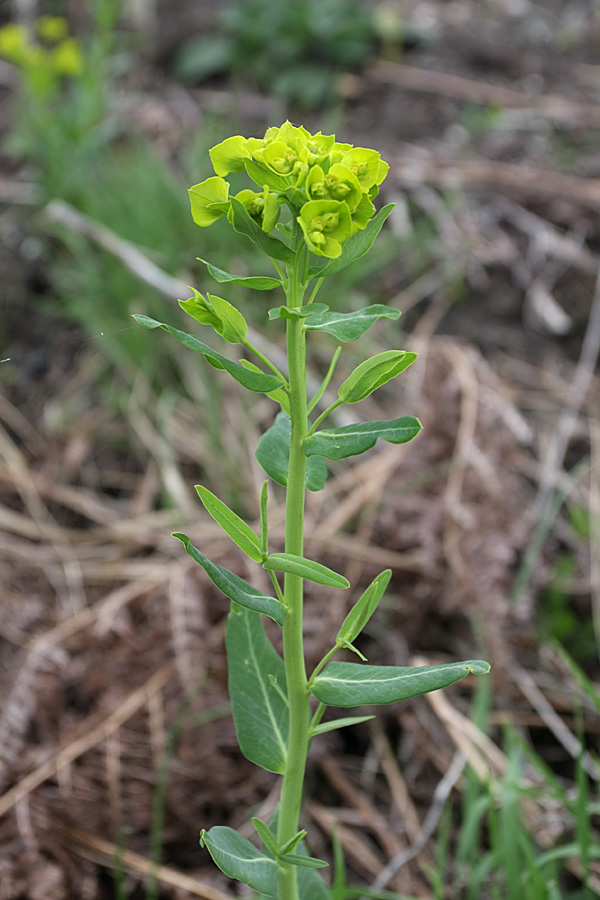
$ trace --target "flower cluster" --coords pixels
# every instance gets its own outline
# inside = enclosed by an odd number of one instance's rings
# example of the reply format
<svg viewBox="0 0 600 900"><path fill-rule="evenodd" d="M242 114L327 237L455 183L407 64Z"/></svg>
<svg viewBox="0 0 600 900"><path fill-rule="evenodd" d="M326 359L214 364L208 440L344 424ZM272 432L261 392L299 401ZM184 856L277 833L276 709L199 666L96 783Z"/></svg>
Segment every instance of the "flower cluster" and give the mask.
<svg viewBox="0 0 600 900"><path fill-rule="evenodd" d="M13 23L9 23L0 28L0 56L21 69L27 78L27 83L34 93L42 97L53 94L57 89L61 78L76 78L83 73L83 56L79 42L68 35L68 23L63 17L44 15L37 18L34 23L35 39L26 27Z"/></svg>
<svg viewBox="0 0 600 900"><path fill-rule="evenodd" d="M246 172L261 190L257 192L247 189L235 195L253 221L266 233L270 233L278 222L282 206L286 205L301 229L308 249L316 255L332 259L340 256L344 242L353 234L364 228L375 213L373 201L389 169L377 151L336 142L334 135L311 134L304 128L285 122L282 126L269 128L262 139L233 136L212 148L210 154L216 175L190 189L192 215L195 223L205 228L225 214L231 221L233 216L229 182L224 178L231 173Z"/></svg>

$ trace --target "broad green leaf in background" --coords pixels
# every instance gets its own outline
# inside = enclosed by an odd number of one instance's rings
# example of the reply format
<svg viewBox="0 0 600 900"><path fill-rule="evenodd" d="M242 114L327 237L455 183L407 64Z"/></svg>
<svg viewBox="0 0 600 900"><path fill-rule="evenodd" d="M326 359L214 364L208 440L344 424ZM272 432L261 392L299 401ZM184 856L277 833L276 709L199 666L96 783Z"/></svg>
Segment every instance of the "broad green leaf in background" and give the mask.
<svg viewBox="0 0 600 900"><path fill-rule="evenodd" d="M269 430L262 435L259 441L255 455L257 460L267 475L280 485L287 486L291 433L291 420L284 412L280 412ZM319 491L323 489L328 473L326 464L316 452L307 463L305 481L307 489L314 491Z"/></svg>
<svg viewBox="0 0 600 900"><path fill-rule="evenodd" d="M202 258L198 258L207 268L210 275L219 283L230 283L243 286L255 290L271 290L281 286L281 280L273 277L263 276L239 276L233 275L215 266Z"/></svg>
<svg viewBox="0 0 600 900"><path fill-rule="evenodd" d="M207 512L216 521L243 552L256 562L261 562L263 557L261 553L258 537L249 525L240 517L230 509L215 495L206 488L196 484L195 488Z"/></svg>
<svg viewBox="0 0 600 900"><path fill-rule="evenodd" d="M453 684L469 674L488 674L491 665L479 659L438 665L414 667L373 666L356 663L331 663L312 681L311 692L319 701L330 706L347 707L388 704L412 698Z"/></svg>
<svg viewBox="0 0 600 900"><path fill-rule="evenodd" d="M396 321L401 315L400 311L385 306L381 304L375 304L349 313L323 312L317 311L308 318L305 324L306 330L326 332L332 335L338 340L344 342L351 342L356 340L380 318L385 318Z"/></svg>
<svg viewBox="0 0 600 900"><path fill-rule="evenodd" d="M268 235L254 222L241 202L235 198L231 198L232 225L238 233L244 234L257 245L271 258L277 259L287 263L293 263L295 259L295 254L288 246L278 239Z"/></svg>
<svg viewBox="0 0 600 900"><path fill-rule="evenodd" d="M283 381L276 376L263 373L257 373L249 370L239 363L234 362L211 348L192 335L183 332L178 329L143 315L134 315L133 318L140 324L147 328L152 329L160 327L168 332L177 340L185 346L204 355L205 359L216 368L225 370L243 386L252 391L266 393L275 390L283 385Z"/></svg>
<svg viewBox="0 0 600 900"><path fill-rule="evenodd" d="M337 642L347 642L352 643L362 631L375 611L390 581L392 572L388 568L374 579L347 615L339 630L337 637Z"/></svg>
<svg viewBox="0 0 600 900"><path fill-rule="evenodd" d="M389 350L378 354L360 364L340 386L338 393L339 399L346 403L352 404L363 400L374 391L406 369L416 358L416 354L398 350Z"/></svg>
<svg viewBox="0 0 600 900"><path fill-rule="evenodd" d="M347 589L350 585L349 581L343 576L333 571L324 565L306 558L287 553L272 553L263 564L264 569L293 574L319 584L340 589Z"/></svg>
<svg viewBox="0 0 600 900"><path fill-rule="evenodd" d="M409 415L396 419L359 423L332 429L322 429L304 440L305 453L309 458L314 455L332 460L339 460L362 453L373 447L378 438L397 445L414 439L422 427L418 419Z"/></svg>
<svg viewBox="0 0 600 900"><path fill-rule="evenodd" d="M265 594L228 570L212 562L199 551L191 542L189 537L181 533L172 534L184 544L186 551L194 560L200 564L216 587L232 601L256 613L262 613L273 619L278 625L282 626L287 611L285 605L279 600Z"/></svg>
<svg viewBox="0 0 600 900"><path fill-rule="evenodd" d="M368 223L365 228L357 232L343 244L341 256L331 261L323 268L316 267L310 271L310 277L322 277L333 274L341 270L351 263L360 258L369 250L395 205L392 203L382 208Z"/></svg>
<svg viewBox="0 0 600 900"><path fill-rule="evenodd" d="M285 668L282 660L268 639L260 615L234 606L227 619L226 642L230 693L237 738L244 756L252 762L271 772L283 773L285 768L289 722L288 706L284 698L287 692Z"/></svg>
<svg viewBox="0 0 600 900"><path fill-rule="evenodd" d="M227 826L215 826L208 831L202 830L199 843L207 848L214 862L225 875L246 884L263 895L269 897L277 897L277 885L280 869L276 861L257 849L249 840Z"/></svg>

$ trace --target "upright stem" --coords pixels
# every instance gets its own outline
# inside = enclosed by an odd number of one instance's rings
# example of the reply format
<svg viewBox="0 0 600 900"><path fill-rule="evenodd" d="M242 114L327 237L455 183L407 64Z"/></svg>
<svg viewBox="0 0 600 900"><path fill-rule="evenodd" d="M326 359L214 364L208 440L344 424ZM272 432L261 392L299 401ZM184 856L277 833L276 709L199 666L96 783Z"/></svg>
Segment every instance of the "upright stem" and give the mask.
<svg viewBox="0 0 600 900"><path fill-rule="evenodd" d="M281 845L297 833L299 820L308 745L308 731L310 710L303 642L303 579L298 576L285 573L284 594L287 612L283 628L283 652L287 681L290 723L287 761L282 783L278 825L278 840ZM302 320L290 318L287 322L287 346L289 375L291 438L286 503L285 551L302 557L303 553L306 457L302 445L307 432L307 416L305 338ZM295 263L290 272L287 295L288 307L300 307L302 300L302 254L298 253ZM297 888L296 867L286 864L279 883L279 900L298 900Z"/></svg>

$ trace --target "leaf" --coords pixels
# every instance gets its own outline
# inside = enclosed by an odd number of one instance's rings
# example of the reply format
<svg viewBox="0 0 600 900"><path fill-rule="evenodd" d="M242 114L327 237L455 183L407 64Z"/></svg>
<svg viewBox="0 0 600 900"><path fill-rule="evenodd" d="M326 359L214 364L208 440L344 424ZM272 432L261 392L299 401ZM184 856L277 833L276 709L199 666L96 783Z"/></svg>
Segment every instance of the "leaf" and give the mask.
<svg viewBox="0 0 600 900"><path fill-rule="evenodd" d="M230 199L233 227L239 233L244 234L258 246L271 258L277 259L287 263L292 263L295 259L295 255L291 248L278 239L268 235L254 222L241 202L235 198Z"/></svg>
<svg viewBox="0 0 600 900"><path fill-rule="evenodd" d="M133 318L140 324L147 328L152 329L160 327L168 332L178 341L190 349L202 353L207 361L216 368L226 370L243 386L251 391L267 393L282 386L284 382L276 376L263 373L257 373L250 371L240 364L230 360L221 354L215 351L195 337L166 324L143 315L134 315Z"/></svg>
<svg viewBox="0 0 600 900"><path fill-rule="evenodd" d="M309 277L324 277L338 272L367 253L396 204L388 204L379 211L368 223L364 229L357 232L343 244L341 255L327 264L324 268L316 268L310 270Z"/></svg>
<svg viewBox="0 0 600 900"><path fill-rule="evenodd" d="M304 441L305 454L310 458L314 455L332 460L339 460L362 453L373 447L378 438L397 445L414 439L421 429L421 423L414 417L406 416L391 420L382 420L355 424L332 429L319 430Z"/></svg>
<svg viewBox="0 0 600 900"><path fill-rule="evenodd" d="M277 483L286 486L288 477L291 434L291 422L289 416L282 410L277 416L273 425L260 438L255 454L257 460L267 475ZM326 463L316 454L311 455L316 458L307 461L305 481L306 487L312 491L319 491L323 489L328 473Z"/></svg>
<svg viewBox="0 0 600 900"><path fill-rule="evenodd" d="M207 292L207 296L213 312L218 318L219 324L212 327L229 343L235 344L243 342L246 339L248 327L243 315L231 304L227 301Z"/></svg>
<svg viewBox="0 0 600 900"><path fill-rule="evenodd" d="M268 311L268 318L272 320L280 318L287 319L299 319L323 313L330 308L325 304L319 303L315 303L301 307L292 308L285 306L273 308Z"/></svg>
<svg viewBox="0 0 600 900"><path fill-rule="evenodd" d="M338 340L344 342L351 342L356 340L379 319L384 318L396 320L402 315L399 310L392 309L381 304L377 304L346 314L332 312L318 313L311 315L305 324L306 330L327 332L332 335Z"/></svg>
<svg viewBox="0 0 600 900"><path fill-rule="evenodd" d="M207 848L214 862L225 875L248 885L255 890L268 897L276 897L280 869L276 861L257 849L249 840L227 826L215 826L207 832L202 830L199 843Z"/></svg>
<svg viewBox="0 0 600 900"><path fill-rule="evenodd" d="M268 480L265 481L261 490L260 501L260 528L259 551L261 555L261 560L268 555L268 523L267 512L268 490Z"/></svg>
<svg viewBox="0 0 600 900"><path fill-rule="evenodd" d="M234 722L239 745L245 757L268 771L281 774L285 770L289 724L289 710L284 698L287 693L287 687L284 663L268 639L260 616L239 607L233 607L227 619L226 643L230 692ZM281 689L281 693L273 687L269 675Z"/></svg>
<svg viewBox="0 0 600 900"><path fill-rule="evenodd" d="M289 416L290 413L289 398L288 392L280 387L276 390L267 392L266 395L279 404L284 412ZM242 359L241 364L248 370L253 372L262 373L260 367L250 360Z"/></svg>
<svg viewBox="0 0 600 900"><path fill-rule="evenodd" d="M281 858L281 862L289 863L296 866L305 868L316 869L328 867L329 864L325 861L320 859L298 854L287 854Z"/></svg>
<svg viewBox="0 0 600 900"><path fill-rule="evenodd" d="M352 716L333 720L317 725L311 732L313 736L341 728L363 723L372 719L376 716Z"/></svg>
<svg viewBox="0 0 600 900"><path fill-rule="evenodd" d="M360 634L375 611L390 581L392 572L388 568L374 579L347 615L339 630L337 637L337 642L352 642Z"/></svg>
<svg viewBox="0 0 600 900"><path fill-rule="evenodd" d="M259 539L251 527L215 495L203 486L197 484L195 488L206 510L245 554L258 563L264 559L260 549Z"/></svg>
<svg viewBox="0 0 600 900"><path fill-rule="evenodd" d="M287 610L284 604L279 600L265 594L228 570L212 562L199 551L191 542L189 537L181 533L173 533L173 535L184 544L186 551L195 561L201 565L213 583L232 601L252 611L265 614L274 620L278 625L282 626Z"/></svg>
<svg viewBox="0 0 600 900"><path fill-rule="evenodd" d="M260 187L267 187L271 190L277 192L284 192L289 186L288 182L283 178L265 167L261 166L251 159L245 160L246 171L250 178Z"/></svg>
<svg viewBox="0 0 600 900"><path fill-rule="evenodd" d="M275 856L279 856L279 846L276 838L267 825L257 817L252 817L251 821L252 821L254 827L266 848Z"/></svg>
<svg viewBox="0 0 600 900"><path fill-rule="evenodd" d="M489 664L480 659L439 665L416 667L370 666L357 663L331 663L312 681L311 692L319 701L331 706L346 707L388 704L412 698L450 685L462 679L468 674L487 674L490 670Z"/></svg>
<svg viewBox="0 0 600 900"><path fill-rule="evenodd" d="M277 571L292 574L319 584L336 588L345 589L350 586L349 581L343 576L333 571L320 563L302 557L287 553L274 553L269 556L263 564L264 569Z"/></svg>
<svg viewBox="0 0 600 900"><path fill-rule="evenodd" d="M390 350L377 354L360 364L340 386L338 393L339 399L346 403L352 404L363 400L374 391L406 369L416 358L416 354L398 350Z"/></svg>
<svg viewBox="0 0 600 900"><path fill-rule="evenodd" d="M210 275L219 283L230 283L247 287L256 290L271 290L281 286L281 280L276 278L267 276L239 276L233 275L213 265L202 258L198 258L207 268Z"/></svg>

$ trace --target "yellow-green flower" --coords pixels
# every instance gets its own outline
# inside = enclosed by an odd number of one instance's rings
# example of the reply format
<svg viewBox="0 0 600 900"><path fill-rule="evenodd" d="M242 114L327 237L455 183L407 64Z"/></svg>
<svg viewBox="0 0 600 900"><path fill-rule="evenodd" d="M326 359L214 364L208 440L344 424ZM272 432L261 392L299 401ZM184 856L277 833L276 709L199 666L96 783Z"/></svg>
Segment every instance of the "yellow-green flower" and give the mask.
<svg viewBox="0 0 600 900"><path fill-rule="evenodd" d="M332 258L340 256L343 244L352 233L352 226L349 208L343 201L327 200L311 200L304 204L297 219L304 233L306 242L310 250L317 255Z"/></svg>
<svg viewBox="0 0 600 900"><path fill-rule="evenodd" d="M239 135L228 138L211 149L209 152L215 173L219 176L225 176L232 172L240 172L244 171L245 165L245 160L251 158L251 154L247 146L249 140Z"/></svg>

